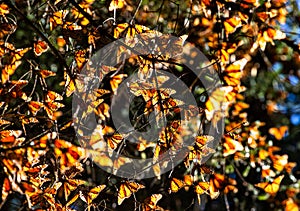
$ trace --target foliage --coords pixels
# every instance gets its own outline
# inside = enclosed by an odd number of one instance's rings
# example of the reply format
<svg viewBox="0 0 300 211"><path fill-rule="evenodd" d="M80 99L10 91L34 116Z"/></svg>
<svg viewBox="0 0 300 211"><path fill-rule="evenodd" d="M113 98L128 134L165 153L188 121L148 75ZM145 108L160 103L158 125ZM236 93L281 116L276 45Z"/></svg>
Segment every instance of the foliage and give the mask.
<svg viewBox="0 0 300 211"><path fill-rule="evenodd" d="M169 1L148 0L137 2L128 0L98 1L90 0L42 1L5 1L0 4L0 61L1 73L0 96L0 180L2 195L0 206L2 210L117 210L122 208L148 210L227 210L266 209L295 211L299 209L299 152L300 146L297 141L300 122L299 97L300 60L299 23L300 11L296 1L275 0L267 1L246 0L234 1L229 0ZM137 72L141 78L151 75L159 64L163 65L166 71L179 77L189 88L197 100L198 109L187 105L186 113L193 117L193 109L199 110L199 120L205 123L211 122L214 128L218 128L220 119L226 118L225 133L216 150L208 146L215 138L203 133L198 133L184 161L167 173L160 175L160 166L152 166L157 178L134 180L127 180L108 173L97 166L95 162L120 168L126 164L126 160L115 164L107 157L99 155L93 158L91 154L101 152L100 142L105 142L111 150L119 151L133 157L158 159L160 154L185 142L183 131L183 122L177 117L179 105L185 103L171 96L172 90L161 92L151 89L144 92L133 86L129 88L137 95L131 106L131 117L137 115L142 118L131 118L140 131L147 130L147 120L152 112L161 111L167 118L167 125L160 133L158 140L153 144L141 139L138 144L130 144L126 139L126 134L120 134L112 123L110 109L112 96L117 92L117 88L126 77ZM99 122L88 145L93 147L87 147L76 134L80 128L80 121L75 121L72 116L72 97L82 83L80 73L92 55L104 46L120 38L130 39L145 32L149 34L173 34L180 38L172 44L176 46L175 51L181 53L181 47L186 40L196 46L210 61L222 81L222 87L211 87L210 96L188 68L175 63L169 56L157 57L150 55L146 57L134 56L116 67L103 66L104 83L95 90L95 95L85 114L95 113ZM213 152L213 157L203 164L202 158ZM119 54L127 52L121 48ZM157 122L164 118L157 116ZM167 81L169 77L161 77Z"/></svg>

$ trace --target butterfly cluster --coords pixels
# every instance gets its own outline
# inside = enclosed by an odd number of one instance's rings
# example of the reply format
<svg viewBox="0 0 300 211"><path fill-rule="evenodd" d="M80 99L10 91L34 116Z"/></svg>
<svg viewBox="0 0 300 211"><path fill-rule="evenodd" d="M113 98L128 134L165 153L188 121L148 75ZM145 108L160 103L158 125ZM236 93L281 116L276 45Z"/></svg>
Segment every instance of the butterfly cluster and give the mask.
<svg viewBox="0 0 300 211"><path fill-rule="evenodd" d="M297 108L292 110L299 101L294 94L287 94L289 89L296 93L297 79L290 75L283 78L273 70L275 59L296 67L299 60L299 45L294 43L289 34L278 25L291 22L288 12L292 6L284 0L198 1L145 1L137 2L125 0L97 1L92 0L66 1L57 0L43 2L37 1L0 3L0 168L1 210L18 209L43 210L113 210L125 208L135 210L168 210L211 209L216 201L228 209L243 209L245 199L257 204L257 200L268 202L269 207L293 211L299 209L299 179L295 176L297 165L296 153L288 153L284 146L288 141L287 137L295 131ZM113 96L129 94L133 97L129 110L130 121L136 130L143 132L153 129L154 138L132 135L131 131L122 131L112 123ZM114 54L118 63L114 66L98 63L95 69L92 57L99 49L117 39L123 40ZM150 159L152 165L146 166L131 179L116 177L133 159ZM268 83L268 78L280 78L271 85L278 88L274 95L263 87L254 91L260 97L254 101L250 98L254 85ZM196 105L185 101L186 92L177 91L179 80L184 82L188 92L194 94ZM290 114L291 126L284 117L281 122L265 117L279 113ZM209 59L208 63L194 63L198 53L193 50L195 46ZM183 55L190 55L182 60L199 70L199 76L175 59ZM88 91L86 81L94 81L104 82ZM77 98L74 110L78 118L72 118L72 99ZM150 179L135 179L150 172L155 177ZM284 90L277 84L283 81L292 83ZM254 113L262 107L266 112L262 117ZM176 167L174 159L179 155L184 158ZM271 77L263 77L257 73L270 71ZM97 125L83 124L96 117ZM216 131L215 137L207 131L208 125ZM111 158L114 152L123 155L118 159ZM198 78L213 85L206 88ZM134 74L137 78L128 82L128 78ZM108 167L109 173L97 166ZM170 34L175 35L177 39L170 39ZM170 167L168 172L163 172L166 167ZM259 104L265 100L266 106ZM262 80L258 83L255 77Z"/></svg>

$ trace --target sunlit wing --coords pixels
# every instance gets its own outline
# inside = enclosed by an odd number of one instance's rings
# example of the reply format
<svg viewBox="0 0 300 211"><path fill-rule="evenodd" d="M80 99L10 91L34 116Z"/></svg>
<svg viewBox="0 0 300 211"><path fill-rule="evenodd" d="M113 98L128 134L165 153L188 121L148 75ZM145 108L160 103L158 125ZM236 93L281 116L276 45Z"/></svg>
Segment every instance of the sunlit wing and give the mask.
<svg viewBox="0 0 300 211"><path fill-rule="evenodd" d="M36 56L40 56L49 49L49 47L46 41L36 41L38 42L34 43L34 52Z"/></svg>
<svg viewBox="0 0 300 211"><path fill-rule="evenodd" d="M261 188L267 193L272 194L270 195L275 195L278 191L280 187L280 184L282 180L284 177L284 175L282 175L277 177L271 182L264 182L256 184L255 186Z"/></svg>
<svg viewBox="0 0 300 211"><path fill-rule="evenodd" d="M145 186L141 184L134 182L124 181L120 186L118 194L118 205L123 204L121 203L125 200L123 199L129 198L132 194L136 192L140 189L145 188Z"/></svg>
<svg viewBox="0 0 300 211"><path fill-rule="evenodd" d="M100 193L106 186L107 185L100 185L98 186L97 186L93 188L87 193L80 192L80 194L79 195L82 200L89 205L90 205L95 198L97 198Z"/></svg>
<svg viewBox="0 0 300 211"><path fill-rule="evenodd" d="M185 182L181 180L176 178L172 178L170 185L169 192L170 193L175 193L179 191L180 189L186 185Z"/></svg>

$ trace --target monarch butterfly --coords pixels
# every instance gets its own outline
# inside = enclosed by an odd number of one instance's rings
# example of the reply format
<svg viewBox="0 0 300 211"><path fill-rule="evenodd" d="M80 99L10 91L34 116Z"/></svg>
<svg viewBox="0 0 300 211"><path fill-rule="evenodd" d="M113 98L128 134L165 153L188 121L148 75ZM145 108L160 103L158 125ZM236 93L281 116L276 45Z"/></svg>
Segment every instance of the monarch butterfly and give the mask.
<svg viewBox="0 0 300 211"><path fill-rule="evenodd" d="M75 203L79 196L79 194L76 194L73 198L68 201L64 206L60 203L56 203L55 201L54 205L49 208L50 210L51 211L73 211L75 210L69 207L74 203Z"/></svg>
<svg viewBox="0 0 300 211"><path fill-rule="evenodd" d="M185 164L188 168L190 165L190 161L194 162L192 163L200 164L202 159L203 155L205 156L209 154L207 153L211 153L209 152L205 152L206 155L205 155L201 152L203 151L195 149L192 147L191 146L191 150L186 158L185 163ZM204 151L208 149L203 147Z"/></svg>
<svg viewBox="0 0 300 211"><path fill-rule="evenodd" d="M205 135L199 135L201 136L197 136L195 142L197 147L201 148L200 149L202 148L206 145L210 143L214 140L214 137L213 136Z"/></svg>
<svg viewBox="0 0 300 211"><path fill-rule="evenodd" d="M273 40L282 39L284 39L286 36L287 35L279 30L277 30L273 28L269 27L268 29L263 32L263 39L264 37L265 41L270 42L273 44Z"/></svg>
<svg viewBox="0 0 300 211"><path fill-rule="evenodd" d="M56 38L56 42L58 46L60 51L62 51L64 46L66 45L66 40L62 37L64 36L60 36Z"/></svg>
<svg viewBox="0 0 300 211"><path fill-rule="evenodd" d="M140 136L138 139L137 150L139 151L143 151L147 148L151 147L155 147L156 145L156 143L148 141L144 139Z"/></svg>
<svg viewBox="0 0 300 211"><path fill-rule="evenodd" d="M211 199L216 199L218 197L220 193L219 189L216 188L211 180L210 179L209 186L209 194Z"/></svg>
<svg viewBox="0 0 300 211"><path fill-rule="evenodd" d="M281 182L284 177L284 175L283 175L276 177L272 182L268 181L270 182L264 182L256 184L254 185L257 187L261 188L267 193L272 194L270 195L274 195L278 192L280 185Z"/></svg>
<svg viewBox="0 0 300 211"><path fill-rule="evenodd" d="M75 32L77 32L82 29L82 27L76 23L71 22L67 21L63 26L64 31L64 35L69 35L73 38L75 39L76 37L77 39L79 34ZM68 30L70 31L65 31ZM69 34L72 33L74 34Z"/></svg>
<svg viewBox="0 0 300 211"><path fill-rule="evenodd" d="M199 182L195 187L195 191L196 193L202 195L200 194L207 193L208 195L209 186L209 182Z"/></svg>
<svg viewBox="0 0 300 211"><path fill-rule="evenodd" d="M84 170L81 163L78 162L76 163L65 170L64 175L68 178L73 178L78 174L79 174L84 171Z"/></svg>
<svg viewBox="0 0 300 211"><path fill-rule="evenodd" d="M259 47L262 49L260 50L265 50L266 44L268 42L270 42L273 46L274 44L274 40L280 40L286 38L286 34L283 32L279 30L274 29L270 27L262 31L260 31L260 33L258 35L256 42L255 42L250 50L251 54L253 52Z"/></svg>
<svg viewBox="0 0 300 211"><path fill-rule="evenodd" d="M113 11L115 9L121 9L126 5L126 1L124 0L112 0L109 6L109 11Z"/></svg>
<svg viewBox="0 0 300 211"><path fill-rule="evenodd" d="M281 126L278 128L274 127L269 129L269 133L273 136L278 140L280 140L284 138L287 134L288 132L288 128L289 130L288 126Z"/></svg>
<svg viewBox="0 0 300 211"><path fill-rule="evenodd" d="M225 185L225 175L220 174L216 173L210 178L210 179L215 187L219 189L223 188Z"/></svg>
<svg viewBox="0 0 300 211"><path fill-rule="evenodd" d="M181 109L180 110L179 106L184 104L183 101L170 97L163 101L163 106L166 111L168 111L168 109L172 109L175 113L180 113Z"/></svg>
<svg viewBox="0 0 300 211"><path fill-rule="evenodd" d="M210 121L212 120L214 125L216 125L216 123L226 114L224 114L230 102L229 101L227 98L231 91L232 93L233 87L231 86L226 86L215 89L209 97L205 105L206 105L205 114L206 114L206 118Z"/></svg>
<svg viewBox="0 0 300 211"><path fill-rule="evenodd" d="M169 193L173 193L171 192L175 193L179 191L180 189L186 185L184 181L181 180L176 178L172 178L170 185L169 192Z"/></svg>
<svg viewBox="0 0 300 211"><path fill-rule="evenodd" d="M86 111L84 112L82 117L84 118L85 117L93 112L97 113L97 107L105 100L101 99L96 99L98 100L94 100L90 102L88 106ZM95 98L95 96L92 97Z"/></svg>
<svg viewBox="0 0 300 211"><path fill-rule="evenodd" d="M5 18L4 21L1 19L2 20L0 24L0 29L1 27L0 34L0 38L2 39L7 35L12 34L16 29L16 21L9 17L10 18ZM2 45L2 42L1 43Z"/></svg>
<svg viewBox="0 0 300 211"><path fill-rule="evenodd" d="M229 34L235 32L238 27L241 26L241 20L239 16L235 16L233 17L232 17L224 21L224 25L226 33Z"/></svg>
<svg viewBox="0 0 300 211"><path fill-rule="evenodd" d="M0 118L0 126L7 125L7 124L11 124L11 122L4 119ZM1 104L1 103L0 102L0 104ZM0 107L1 107L1 106L0 105Z"/></svg>
<svg viewBox="0 0 300 211"><path fill-rule="evenodd" d="M62 25L64 24L64 20L67 14L68 14L68 10L62 10L54 12L52 16L51 16L49 20L50 22L50 28L51 32L57 25Z"/></svg>
<svg viewBox="0 0 300 211"><path fill-rule="evenodd" d="M213 199L213 197L217 197L219 194L219 190L224 190L224 193L228 193L230 191L236 192L237 190L236 186L235 188L236 182L234 179L230 178L226 178L225 175L220 174L216 173L215 174L214 173L210 179L210 195Z"/></svg>
<svg viewBox="0 0 300 211"><path fill-rule="evenodd" d="M21 181L20 186L21 190L22 188L23 193L24 193L31 198L33 197L38 190L37 187L33 186L30 182L25 181ZM29 203L29 207L31 207L32 206L31 201L30 199Z"/></svg>
<svg viewBox="0 0 300 211"><path fill-rule="evenodd" d="M41 56L42 53L46 52L49 48L49 47L46 41L42 41L40 40L35 43L34 44L34 52L36 56Z"/></svg>
<svg viewBox="0 0 300 211"><path fill-rule="evenodd" d="M283 204L285 205L285 211L299 211L300 207L292 198L289 198L284 201L283 200Z"/></svg>
<svg viewBox="0 0 300 211"><path fill-rule="evenodd" d="M240 6L246 9L250 7L254 7L252 6L257 7L259 5L259 1L257 0L242 0L240 4Z"/></svg>
<svg viewBox="0 0 300 211"><path fill-rule="evenodd" d="M28 167L24 166L23 169L24 173L25 172L32 177L34 177L38 176L39 173L43 174L44 171L44 175L45 173L46 175L45 170L48 166L48 164L41 164L43 165L39 165L34 167Z"/></svg>
<svg viewBox="0 0 300 211"><path fill-rule="evenodd" d="M232 154L233 154L238 151L243 151L244 147L243 146L240 142L235 140L228 135L224 135L224 140L223 147L224 147L223 151L223 155L226 157Z"/></svg>
<svg viewBox="0 0 300 211"><path fill-rule="evenodd" d="M284 167L285 169L288 174L292 174L291 173L293 169L297 164L296 162L288 162Z"/></svg>
<svg viewBox="0 0 300 211"><path fill-rule="evenodd" d="M62 183L60 182L55 182L55 184L50 187L48 187L44 190L38 189L33 193L30 193L30 206L34 206L37 204L47 204L45 203L52 205L50 206L54 206L55 202L55 198L54 198L57 192L57 191L60 187ZM39 183L38 185L40 185Z"/></svg>
<svg viewBox="0 0 300 211"><path fill-rule="evenodd" d="M37 113L42 107L43 109L44 104L40 102L36 101L30 101L28 104L28 106L31 112L35 117Z"/></svg>
<svg viewBox="0 0 300 211"><path fill-rule="evenodd" d="M65 86L66 96L68 97L72 95L76 89L80 92L83 92L85 90L84 85L84 81L78 78L72 79L70 75L65 72L64 71L64 76L65 82L63 82L60 84Z"/></svg>
<svg viewBox="0 0 300 211"><path fill-rule="evenodd" d="M0 131L0 142L4 144L5 143L14 143L17 138L22 134L22 131L20 130L2 130L4 131Z"/></svg>
<svg viewBox="0 0 300 211"><path fill-rule="evenodd" d="M9 14L9 8L7 4L3 3L1 3L0 6L0 15L2 16L6 16L4 15Z"/></svg>
<svg viewBox="0 0 300 211"><path fill-rule="evenodd" d="M71 179L67 178L69 179L65 180L62 187L64 192L66 202L67 200L68 202L68 198L72 191L74 191L79 186L85 184L85 181L84 180L76 179Z"/></svg>
<svg viewBox="0 0 300 211"><path fill-rule="evenodd" d="M259 157L261 160L265 160L269 155L269 152L263 149L260 149L259 152Z"/></svg>
<svg viewBox="0 0 300 211"><path fill-rule="evenodd" d="M237 86L241 84L240 80L242 76L242 71L244 67L248 61L246 58L243 58L243 59L236 61L231 64L228 65L222 73L221 75L226 83L227 85L232 86Z"/></svg>
<svg viewBox="0 0 300 211"><path fill-rule="evenodd" d="M274 155L270 156L273 163L273 168L280 172L281 172L288 163L288 155L284 154L285 155Z"/></svg>
<svg viewBox="0 0 300 211"><path fill-rule="evenodd" d="M201 136L197 136L195 142L196 142L195 147L189 147L191 151L189 153L187 157L187 162L189 161L193 161L193 163L196 159L196 162L200 164L200 161L201 163L203 157L207 156L210 154L215 152L215 150L207 145L215 139L212 136L204 135ZM189 165L188 162L187 165Z"/></svg>
<svg viewBox="0 0 300 211"><path fill-rule="evenodd" d="M8 80L9 82L9 77L14 74L16 70L22 62L20 61L25 54L31 48L25 48L23 49L19 49L15 50L12 52L11 53L9 57L10 57L10 64L5 65L2 69L2 74L1 76L2 84L5 84Z"/></svg>
<svg viewBox="0 0 300 211"><path fill-rule="evenodd" d="M239 115L240 114L242 110L249 108L249 104L248 104L244 102L240 101L234 104L234 110L232 111L232 115L235 116Z"/></svg>
<svg viewBox="0 0 300 211"><path fill-rule="evenodd" d="M113 71L116 71L118 69L116 67L103 65L100 67L99 68L99 69L103 75L105 75Z"/></svg>
<svg viewBox="0 0 300 211"><path fill-rule="evenodd" d="M184 175L184 180L183 180L186 185L191 186L192 185L194 181L194 177L192 175L188 174L189 175Z"/></svg>
<svg viewBox="0 0 300 211"><path fill-rule="evenodd" d="M61 157L60 158L61 167L64 169L68 166L74 165L77 162L85 155L85 153L84 149L81 148L74 145L69 142L65 141L61 139L57 139L53 142L55 146L54 151L57 157Z"/></svg>
<svg viewBox="0 0 300 211"><path fill-rule="evenodd" d="M118 194L118 205L121 205L124 200L124 199L129 198L132 194L136 192L140 189L145 188L145 186L141 184L139 184L135 182L125 181L120 186Z"/></svg>
<svg viewBox="0 0 300 211"><path fill-rule="evenodd" d="M64 104L57 102L54 101L57 100L61 100L64 98L61 95L53 91L48 91L48 93L47 93L44 105L44 109L45 109L49 118L53 120L57 117L54 112L55 112L60 108L64 107Z"/></svg>
<svg viewBox="0 0 300 211"><path fill-rule="evenodd" d="M83 67L86 61L86 50L77 50L75 53L75 60L79 71L80 70L83 68Z"/></svg>
<svg viewBox="0 0 300 211"><path fill-rule="evenodd" d="M261 174L263 178L268 177L275 177L276 175L274 171L268 167L263 167Z"/></svg>
<svg viewBox="0 0 300 211"><path fill-rule="evenodd" d="M114 36L115 38L119 38L125 33L126 33L125 37L128 38L132 38L137 34L141 34L147 32L151 31L150 30L148 27L141 25L137 25L139 24L134 25L126 23L121 23L116 26L114 30Z"/></svg>
<svg viewBox="0 0 300 211"><path fill-rule="evenodd" d="M82 191L79 192L79 195L82 200L89 205L90 205L95 198L97 198L97 197L100 193L106 186L107 185L100 185L98 186L97 186L93 188L87 193L85 193Z"/></svg>
<svg viewBox="0 0 300 211"><path fill-rule="evenodd" d="M71 79L71 78L65 71L64 73L64 77L66 81L65 83L66 95L68 97L70 97L74 92L76 88L75 87L75 83L73 79Z"/></svg>
<svg viewBox="0 0 300 211"><path fill-rule="evenodd" d="M101 120L105 120L105 119L110 117L110 113L109 112L110 108L108 104L104 103L101 103L97 108L95 112L95 114L99 117L100 117Z"/></svg>
<svg viewBox="0 0 300 211"><path fill-rule="evenodd" d="M114 134L110 136L105 137L107 138L107 141L108 145L111 149L115 149L118 145L118 144L122 142L123 138L124 137L120 134Z"/></svg>
<svg viewBox="0 0 300 211"><path fill-rule="evenodd" d="M111 88L114 93L116 93L117 89L119 85L122 81L124 77L127 77L127 74L117 74L119 75L112 76L110 80L110 82Z"/></svg>
<svg viewBox="0 0 300 211"><path fill-rule="evenodd" d="M162 196L162 194L152 194L151 196L145 199L144 204L143 210L148 211L154 210L158 210L160 209L157 205L158 201L161 200Z"/></svg>
<svg viewBox="0 0 300 211"><path fill-rule="evenodd" d="M139 65L138 76L140 80L141 78L141 80L151 75L153 70L153 64L151 60L150 59L146 59L140 56L138 56L137 59L137 61Z"/></svg>
<svg viewBox="0 0 300 211"><path fill-rule="evenodd" d="M110 93L110 91L109 90L101 89L96 89L94 92L95 96L97 97L101 97L106 94Z"/></svg>
<svg viewBox="0 0 300 211"><path fill-rule="evenodd" d="M2 201L6 201L5 200L12 190L12 186L8 178L6 176L3 181L2 188Z"/></svg>
<svg viewBox="0 0 300 211"><path fill-rule="evenodd" d="M56 74L56 73L49 70L41 69L43 70L38 70L38 72L42 77L43 78L52 77L50 76L55 76Z"/></svg>
<svg viewBox="0 0 300 211"><path fill-rule="evenodd" d="M204 164L203 164L199 166L200 172L200 173L205 174L213 174L213 169L212 169L208 166Z"/></svg>

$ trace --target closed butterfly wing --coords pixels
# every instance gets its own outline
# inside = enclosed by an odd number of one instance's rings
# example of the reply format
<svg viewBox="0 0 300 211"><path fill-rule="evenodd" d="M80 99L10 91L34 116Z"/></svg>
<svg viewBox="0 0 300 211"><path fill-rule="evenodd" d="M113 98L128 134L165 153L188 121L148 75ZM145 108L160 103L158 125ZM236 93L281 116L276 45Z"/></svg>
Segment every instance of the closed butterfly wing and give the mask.
<svg viewBox="0 0 300 211"><path fill-rule="evenodd" d="M196 140L196 145L200 148L201 148L210 143L214 140L214 137L213 136L205 135L200 135L202 136L197 136L195 142Z"/></svg>
<svg viewBox="0 0 300 211"><path fill-rule="evenodd" d="M209 186L209 182L199 182L195 187L195 191L196 193L201 195L202 194L207 193L208 195Z"/></svg>
<svg viewBox="0 0 300 211"><path fill-rule="evenodd" d="M36 41L38 42L34 43L34 52L36 56L41 56L42 54L43 53L47 51L49 47L46 41Z"/></svg>
<svg viewBox="0 0 300 211"><path fill-rule="evenodd" d="M109 11L112 11L116 9L122 9L125 5L126 4L125 0L112 0L109 6Z"/></svg>
<svg viewBox="0 0 300 211"><path fill-rule="evenodd" d="M238 151L243 151L244 149L243 145L238 141L235 140L228 135L223 136L225 137L225 140L223 144L224 147L223 154L226 158L228 156L232 154L233 154Z"/></svg>
<svg viewBox="0 0 300 211"><path fill-rule="evenodd" d="M77 179L67 179L64 183L62 187L63 187L65 198L66 201L68 201L68 198L72 191L74 191L79 186L85 184L85 181Z"/></svg>
<svg viewBox="0 0 300 211"><path fill-rule="evenodd" d="M12 186L8 178L6 176L3 181L2 188L2 201L5 201L7 197L12 191Z"/></svg>
<svg viewBox="0 0 300 211"><path fill-rule="evenodd" d="M63 100L63 98L60 94L53 91L48 91L46 97L45 101L48 102L52 102L56 100Z"/></svg>
<svg viewBox="0 0 300 211"><path fill-rule="evenodd" d="M172 178L170 185L169 193L175 193L179 191L180 189L186 185L184 181L181 180L176 178Z"/></svg>
<svg viewBox="0 0 300 211"><path fill-rule="evenodd" d="M110 82L111 88L114 93L117 91L119 85L122 81L124 77L128 77L127 76L126 74L120 74L116 75L112 77L111 76Z"/></svg>
<svg viewBox="0 0 300 211"><path fill-rule="evenodd" d="M146 211L158 210L160 209L157 205L158 201L161 200L162 196L162 194L152 194L151 196L145 199L144 204L143 210Z"/></svg>
<svg viewBox="0 0 300 211"><path fill-rule="evenodd" d="M47 78L53 76L57 75L56 74L56 73L49 70L42 69L44 70L40 70L38 71L42 78Z"/></svg>
<svg viewBox="0 0 300 211"><path fill-rule="evenodd" d="M139 189L144 188L146 187L142 185L135 182L131 182L127 181L123 183L120 186L118 194L118 205L122 204L122 203L125 199L130 197L133 193L137 192Z"/></svg>
<svg viewBox="0 0 300 211"><path fill-rule="evenodd" d="M101 120L105 120L105 119L110 117L110 112L109 114L110 109L109 105L105 103L101 103L97 108L95 112L97 115L98 116L99 116Z"/></svg>
<svg viewBox="0 0 300 211"><path fill-rule="evenodd" d="M88 193L84 193L84 195L81 191L79 196L82 200L89 205L90 205L95 198L97 198L100 193L106 186L107 185L101 185L97 186L91 189Z"/></svg>
<svg viewBox="0 0 300 211"><path fill-rule="evenodd" d="M212 121L216 122L219 121L224 115L225 112L230 102L227 100L227 96L233 89L233 87L229 86L226 86L218 88L212 92L207 101L205 105L206 105L206 109L205 110L206 116L209 121L213 119L216 119ZM219 117L218 112L221 112L222 115L220 116Z"/></svg>
<svg viewBox="0 0 300 211"><path fill-rule="evenodd" d="M224 21L224 25L226 33L228 33L228 34L232 33L241 25L241 21L240 17L236 16L232 17Z"/></svg>

